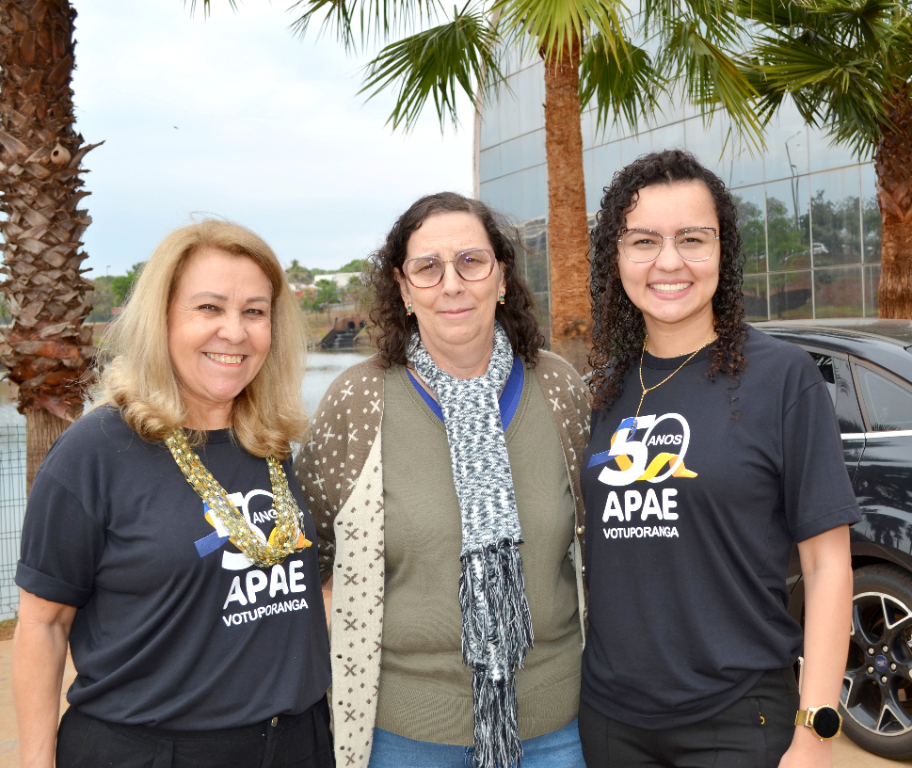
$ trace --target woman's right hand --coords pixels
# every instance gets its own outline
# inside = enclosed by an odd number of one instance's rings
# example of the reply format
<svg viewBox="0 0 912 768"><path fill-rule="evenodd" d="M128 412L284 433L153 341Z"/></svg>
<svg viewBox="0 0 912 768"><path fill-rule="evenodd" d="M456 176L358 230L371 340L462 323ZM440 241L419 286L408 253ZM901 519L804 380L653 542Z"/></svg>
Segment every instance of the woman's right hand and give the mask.
<svg viewBox="0 0 912 768"><path fill-rule="evenodd" d="M12 676L13 694L19 733L21 768L54 768L56 736L60 713L60 697L70 629L76 613L76 607L45 600L21 589L19 615L13 642Z"/></svg>

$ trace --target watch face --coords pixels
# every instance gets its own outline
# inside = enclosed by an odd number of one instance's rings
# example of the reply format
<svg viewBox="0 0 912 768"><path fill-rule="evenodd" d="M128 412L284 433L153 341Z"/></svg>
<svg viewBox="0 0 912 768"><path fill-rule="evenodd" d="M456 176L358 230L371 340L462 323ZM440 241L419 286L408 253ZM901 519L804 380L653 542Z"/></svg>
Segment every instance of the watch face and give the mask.
<svg viewBox="0 0 912 768"><path fill-rule="evenodd" d="M839 732L840 722L840 718L837 711L830 707L823 707L818 709L814 715L813 724L813 729L820 738L832 738Z"/></svg>

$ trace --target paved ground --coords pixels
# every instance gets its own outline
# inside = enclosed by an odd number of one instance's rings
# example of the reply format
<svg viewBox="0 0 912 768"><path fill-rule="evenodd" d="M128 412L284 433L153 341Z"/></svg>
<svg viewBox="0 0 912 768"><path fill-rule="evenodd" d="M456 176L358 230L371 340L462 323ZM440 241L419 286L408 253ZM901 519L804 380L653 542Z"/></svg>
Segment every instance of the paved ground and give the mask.
<svg viewBox="0 0 912 768"><path fill-rule="evenodd" d="M13 707L10 680L11 641L1 641L0 646L0 768L19 768L19 754L15 715ZM900 764L870 755L859 748L848 739L843 737L834 742L834 768L899 768ZM64 691L68 687L75 675L72 665L68 663L64 681ZM67 705L63 695L60 700L62 709Z"/></svg>

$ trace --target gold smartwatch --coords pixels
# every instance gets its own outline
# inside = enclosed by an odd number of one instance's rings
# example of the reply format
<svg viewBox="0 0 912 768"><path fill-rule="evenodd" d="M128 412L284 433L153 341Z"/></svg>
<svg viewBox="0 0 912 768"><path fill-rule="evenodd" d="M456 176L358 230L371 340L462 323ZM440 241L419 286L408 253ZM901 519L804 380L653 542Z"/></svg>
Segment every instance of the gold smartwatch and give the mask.
<svg viewBox="0 0 912 768"><path fill-rule="evenodd" d="M837 709L829 705L825 705L804 710L798 710L795 720L795 725L809 727L821 741L832 739L840 735L842 731L842 718Z"/></svg>

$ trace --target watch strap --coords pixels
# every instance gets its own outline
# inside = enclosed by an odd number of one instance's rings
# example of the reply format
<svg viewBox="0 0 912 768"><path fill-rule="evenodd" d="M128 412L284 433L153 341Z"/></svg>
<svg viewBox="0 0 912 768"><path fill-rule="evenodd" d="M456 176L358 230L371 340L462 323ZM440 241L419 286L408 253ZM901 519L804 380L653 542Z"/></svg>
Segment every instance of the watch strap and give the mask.
<svg viewBox="0 0 912 768"><path fill-rule="evenodd" d="M807 710L799 709L796 715L794 725L797 726L804 726L810 728L812 727L813 714L813 710L809 709Z"/></svg>
<svg viewBox="0 0 912 768"><path fill-rule="evenodd" d="M817 737L822 741L831 739L840 736L842 732L842 717L836 708L826 704L816 707L812 707L805 710L800 708L796 714L794 726L804 726L812 730ZM837 726L834 734L827 736L821 735L815 725L815 719L819 710L833 710L837 719Z"/></svg>

